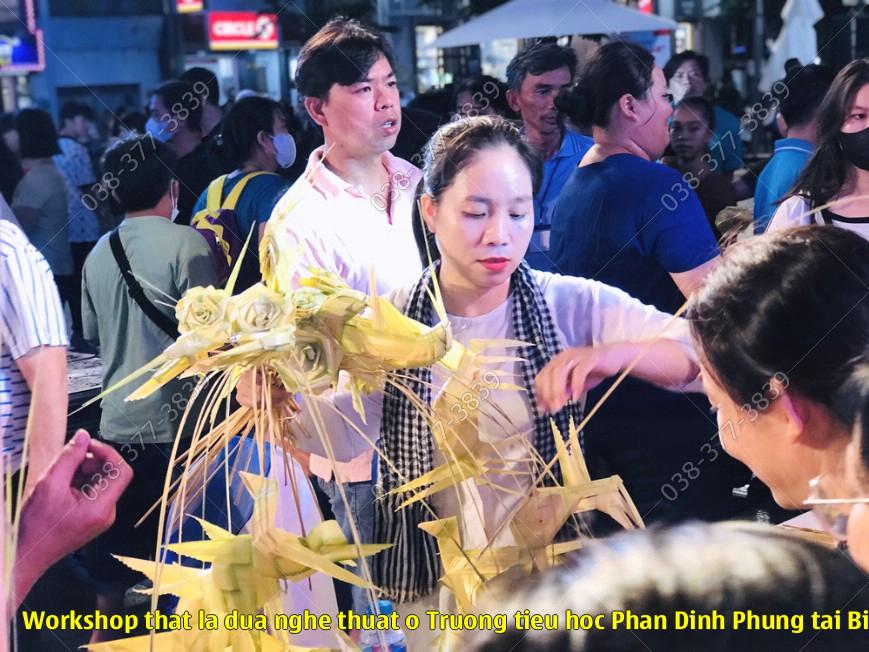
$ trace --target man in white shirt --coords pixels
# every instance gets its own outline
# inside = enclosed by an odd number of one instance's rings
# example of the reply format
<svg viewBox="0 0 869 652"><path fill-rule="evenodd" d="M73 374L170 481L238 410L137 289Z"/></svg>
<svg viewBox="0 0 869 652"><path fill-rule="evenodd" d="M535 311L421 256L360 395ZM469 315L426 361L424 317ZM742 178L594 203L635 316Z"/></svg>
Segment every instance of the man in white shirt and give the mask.
<svg viewBox="0 0 869 652"><path fill-rule="evenodd" d="M354 21L338 20L329 23L307 42L301 51L295 80L310 118L323 129L325 144L312 152L305 174L296 182L311 185L286 220L286 228L277 233L283 250L300 245L302 258L296 274L304 274L309 266L318 266L342 275L354 289L368 292L370 267L375 267L380 292L412 284L421 274L421 265L412 230L412 208L420 171L411 164L390 154L401 125L399 94L389 46L381 36ZM291 191L274 209L272 221L285 214Z"/></svg>
<svg viewBox="0 0 869 652"><path fill-rule="evenodd" d="M305 174L296 183L309 184L295 208L288 205L293 189L278 203L270 219L287 223L274 234L283 252L300 249L301 257L295 276L305 275L310 265L340 274L355 289L368 293L370 269L375 269L378 293L414 284L423 269L413 235L412 220L415 193L421 174L415 166L390 154L401 126L401 107L391 51L383 36L352 20L332 20L303 46L295 80L311 120L323 129L325 144L312 152ZM338 477L343 483L363 543L373 542L373 451L369 450L337 468ZM330 496L335 515L348 538L351 534L344 504L332 479L332 467L324 457L299 453ZM354 590L354 611L364 609L364 591Z"/></svg>

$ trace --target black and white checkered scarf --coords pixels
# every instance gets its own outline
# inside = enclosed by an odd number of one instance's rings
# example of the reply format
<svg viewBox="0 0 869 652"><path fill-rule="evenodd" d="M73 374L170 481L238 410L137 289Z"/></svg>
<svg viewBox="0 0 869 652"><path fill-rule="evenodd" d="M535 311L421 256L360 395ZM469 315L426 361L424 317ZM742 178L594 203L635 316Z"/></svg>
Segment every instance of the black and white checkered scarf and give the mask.
<svg viewBox="0 0 869 652"><path fill-rule="evenodd" d="M433 469L433 439L426 421L417 409L392 384L387 384L384 395L380 441L381 449L394 466L395 471L381 458L379 466L379 482L384 493L375 508L375 541L395 544L376 557L372 567L375 584L384 589L390 598L400 603L413 601L430 593L435 587L441 572L435 539L418 528L418 524L434 519L419 501L402 509L398 508L406 496L385 495L388 491ZM523 262L511 278L513 338L530 343L520 351L524 359L521 365L523 383L528 392L535 428L533 442L542 459L549 462L556 454L549 418L553 419L566 437L570 419L581 422L581 408L572 402L554 416L538 414L534 379L550 359L560 352L559 339L547 303L529 267ZM432 326L434 311L430 298L432 270L428 267L411 291L404 311L407 316ZM421 368L404 372L401 382L418 396L427 405L431 404L431 368Z"/></svg>

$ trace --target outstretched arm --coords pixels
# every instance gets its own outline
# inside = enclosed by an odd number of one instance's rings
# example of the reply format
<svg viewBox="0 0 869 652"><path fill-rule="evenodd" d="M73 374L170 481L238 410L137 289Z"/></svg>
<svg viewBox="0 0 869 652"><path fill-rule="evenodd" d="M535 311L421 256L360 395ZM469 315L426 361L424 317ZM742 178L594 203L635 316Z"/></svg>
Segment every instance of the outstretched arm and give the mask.
<svg viewBox="0 0 869 652"><path fill-rule="evenodd" d="M535 384L539 404L542 410L552 412L560 410L568 400L577 400L604 380L623 371L635 362L630 372L633 377L668 388L685 386L697 377L699 370L695 362L686 352L682 345L672 340L662 338L653 340L615 343L602 345L598 347L579 347L565 350L550 361L537 377Z"/></svg>
<svg viewBox="0 0 869 652"><path fill-rule="evenodd" d="M562 320L568 346L573 345L554 357L539 374L535 384L540 409L551 412L559 410L570 399L576 400L605 379L630 367L632 376L671 390L682 391L699 391L699 367L687 323L641 302L619 289L586 279L558 279L562 287L553 295L553 310Z"/></svg>

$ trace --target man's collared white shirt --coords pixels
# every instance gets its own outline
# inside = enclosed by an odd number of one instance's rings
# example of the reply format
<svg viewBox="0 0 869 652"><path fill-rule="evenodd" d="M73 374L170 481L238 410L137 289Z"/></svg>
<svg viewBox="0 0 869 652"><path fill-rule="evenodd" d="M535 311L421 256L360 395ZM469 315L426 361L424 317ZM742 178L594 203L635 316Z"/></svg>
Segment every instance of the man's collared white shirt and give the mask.
<svg viewBox="0 0 869 652"><path fill-rule="evenodd" d="M370 289L369 274L374 269L378 292L382 294L414 283L420 276L422 267L413 234L412 219L416 188L422 174L415 166L387 152L383 154L382 162L389 174L389 181L377 194L369 195L360 187L346 182L321 163L324 151L323 145L312 152L305 173L278 203L272 214L272 222L284 212L297 184L309 184L296 206L292 208L286 220L286 228L274 232L279 246L285 252L300 248L301 260L296 269L296 277L307 274L307 267L318 267L341 275L353 289L368 293Z"/></svg>

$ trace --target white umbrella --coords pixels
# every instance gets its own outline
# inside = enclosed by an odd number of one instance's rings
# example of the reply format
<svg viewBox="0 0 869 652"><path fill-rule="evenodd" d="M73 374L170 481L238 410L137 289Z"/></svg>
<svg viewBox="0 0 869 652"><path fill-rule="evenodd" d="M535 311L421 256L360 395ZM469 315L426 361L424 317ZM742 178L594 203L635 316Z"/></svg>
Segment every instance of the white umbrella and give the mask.
<svg viewBox="0 0 869 652"><path fill-rule="evenodd" d="M501 39L516 39L566 35L603 34L636 31L675 30L677 22L659 16L645 13L605 0L512 0L441 35L434 43L435 47L444 48L475 44Z"/></svg>
<svg viewBox="0 0 869 652"><path fill-rule="evenodd" d="M788 0L780 13L783 23L779 34L772 46L769 58L764 66L759 84L760 91L768 91L774 82L785 76L784 64L788 59L796 58L804 65L811 63L817 56L817 37L814 25L825 15L818 0Z"/></svg>

